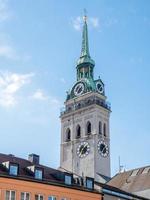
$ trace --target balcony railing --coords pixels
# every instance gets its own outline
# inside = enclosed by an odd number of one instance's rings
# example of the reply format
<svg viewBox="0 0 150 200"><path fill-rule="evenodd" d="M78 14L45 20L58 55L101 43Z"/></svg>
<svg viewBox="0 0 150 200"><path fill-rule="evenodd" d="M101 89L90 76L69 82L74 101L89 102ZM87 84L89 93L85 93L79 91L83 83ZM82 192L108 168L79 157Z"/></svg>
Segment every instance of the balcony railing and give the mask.
<svg viewBox="0 0 150 200"><path fill-rule="evenodd" d="M85 107L96 104L97 105L98 105L110 111L111 111L111 107L110 103L105 101L101 101L97 99L89 99L89 100L82 102L75 103L69 106L69 105L60 109L62 110L60 111L61 115L72 112L73 111L78 110Z"/></svg>

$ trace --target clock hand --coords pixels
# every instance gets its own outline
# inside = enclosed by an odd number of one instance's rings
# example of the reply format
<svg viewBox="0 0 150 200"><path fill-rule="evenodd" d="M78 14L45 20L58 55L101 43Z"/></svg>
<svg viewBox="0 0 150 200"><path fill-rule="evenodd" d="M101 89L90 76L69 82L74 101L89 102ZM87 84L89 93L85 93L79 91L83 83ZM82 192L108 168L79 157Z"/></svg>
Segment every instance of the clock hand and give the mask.
<svg viewBox="0 0 150 200"><path fill-rule="evenodd" d="M79 94L82 90L81 86L78 90L78 92Z"/></svg>
<svg viewBox="0 0 150 200"><path fill-rule="evenodd" d="M84 150L87 146L87 144L85 144L81 150L81 154L82 154Z"/></svg>
<svg viewBox="0 0 150 200"><path fill-rule="evenodd" d="M83 153L84 149L89 145L87 144L83 144L85 145L81 146L80 153L79 154L79 158L82 154L83 156Z"/></svg>
<svg viewBox="0 0 150 200"><path fill-rule="evenodd" d="M105 146L102 151L102 153L106 152L106 146Z"/></svg>

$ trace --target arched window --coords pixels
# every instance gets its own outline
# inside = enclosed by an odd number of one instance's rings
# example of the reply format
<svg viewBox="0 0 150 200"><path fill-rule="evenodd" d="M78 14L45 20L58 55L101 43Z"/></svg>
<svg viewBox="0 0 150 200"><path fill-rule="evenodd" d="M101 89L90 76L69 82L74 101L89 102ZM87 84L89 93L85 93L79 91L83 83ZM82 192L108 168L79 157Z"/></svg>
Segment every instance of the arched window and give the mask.
<svg viewBox="0 0 150 200"><path fill-rule="evenodd" d="M102 124L100 120L99 123L99 134L102 134Z"/></svg>
<svg viewBox="0 0 150 200"><path fill-rule="evenodd" d="M104 122L103 129L103 133L106 138L106 124Z"/></svg>
<svg viewBox="0 0 150 200"><path fill-rule="evenodd" d="M70 141L71 139L71 132L69 127L66 131L66 141Z"/></svg>
<svg viewBox="0 0 150 200"><path fill-rule="evenodd" d="M88 135L91 134L91 124L88 120L87 125L87 133Z"/></svg>
<svg viewBox="0 0 150 200"><path fill-rule="evenodd" d="M77 125L76 130L76 138L80 138L81 136L81 129L80 125Z"/></svg>

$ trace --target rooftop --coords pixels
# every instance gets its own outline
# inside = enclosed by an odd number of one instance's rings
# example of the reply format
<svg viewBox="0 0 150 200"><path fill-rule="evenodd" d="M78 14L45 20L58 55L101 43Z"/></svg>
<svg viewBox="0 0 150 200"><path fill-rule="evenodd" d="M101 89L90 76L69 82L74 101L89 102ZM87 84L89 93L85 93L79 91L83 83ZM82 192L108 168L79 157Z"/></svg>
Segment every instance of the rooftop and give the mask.
<svg viewBox="0 0 150 200"><path fill-rule="evenodd" d="M80 177L77 178L77 175L73 174L63 171L54 169L40 164L39 161L39 156L35 154L30 154L28 158L28 160L14 156L15 155L9 154L10 155L0 153L0 177L11 178L15 178L13 179L28 181L37 182L45 184L54 185L62 187L66 187L74 189L83 190L89 192L109 195L111 196L122 197L126 199L132 199L132 197L136 198L137 199L147 200L147 198L144 198L130 193L129 191L127 192L120 189L115 186L111 186L109 183L111 183L111 179L108 183L108 184L109 185L101 183L96 182L95 183L93 178L87 177L84 178ZM41 170L42 172L42 177L35 177L35 170ZM92 188L88 187L87 181L93 181L89 183L91 184L92 183ZM10 169L15 166L16 166L18 167L17 174L15 168L12 168L12 171ZM147 168L143 169L143 174L147 173L145 169ZM98 186L98 188L94 190L94 186ZM10 171L13 172L14 173L10 174ZM67 178L70 177L70 179ZM131 175L131 170L130 173Z"/></svg>
<svg viewBox="0 0 150 200"><path fill-rule="evenodd" d="M82 181L82 177L73 176L73 174L63 171L54 169L40 164L39 161L39 156L35 154L30 154L27 161L27 159L20 158L15 156L11 154L4 154L0 153L0 177L12 178L22 180L35 182L39 182L45 184L56 185L64 187L70 187L76 189L93 192L99 192L94 190L94 179L86 177ZM93 186L89 188L87 185L87 181L93 181L91 182Z"/></svg>
<svg viewBox="0 0 150 200"><path fill-rule="evenodd" d="M149 189L150 189L150 166L147 166L143 167L131 170L116 174L107 184L129 192L135 193L139 191L143 191Z"/></svg>

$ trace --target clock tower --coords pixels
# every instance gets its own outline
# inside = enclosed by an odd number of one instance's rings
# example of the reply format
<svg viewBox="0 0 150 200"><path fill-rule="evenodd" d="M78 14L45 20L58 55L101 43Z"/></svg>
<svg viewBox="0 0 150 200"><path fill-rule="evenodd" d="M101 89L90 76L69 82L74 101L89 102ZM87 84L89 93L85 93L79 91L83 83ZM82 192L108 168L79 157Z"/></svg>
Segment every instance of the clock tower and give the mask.
<svg viewBox="0 0 150 200"><path fill-rule="evenodd" d="M64 109L61 113L61 150L60 167L65 170L78 175L81 176L93 177L96 181L102 181L102 177L110 177L110 138L109 129L110 105L106 101L105 91L105 87L103 81L99 78L95 80L94 77L94 69L95 63L90 56L89 50L88 39L88 35L87 18L85 15L84 17L82 39L82 46L80 58L78 59L76 67L76 73L77 79L71 90L67 92L67 96Z"/></svg>

